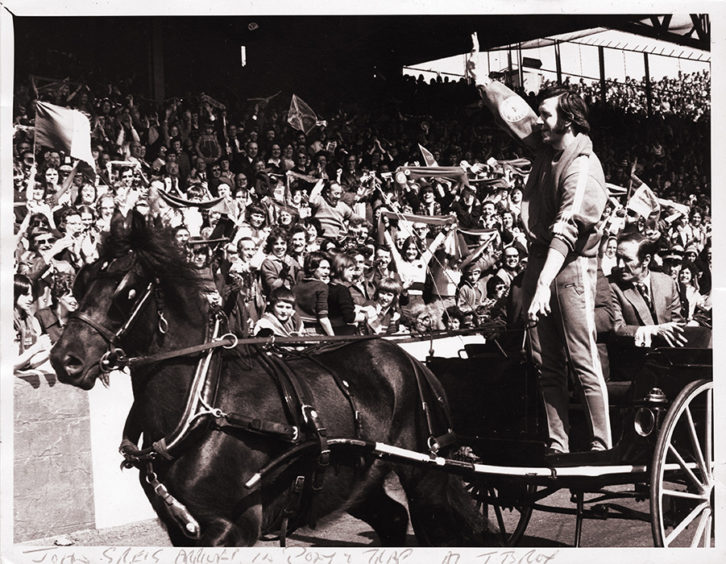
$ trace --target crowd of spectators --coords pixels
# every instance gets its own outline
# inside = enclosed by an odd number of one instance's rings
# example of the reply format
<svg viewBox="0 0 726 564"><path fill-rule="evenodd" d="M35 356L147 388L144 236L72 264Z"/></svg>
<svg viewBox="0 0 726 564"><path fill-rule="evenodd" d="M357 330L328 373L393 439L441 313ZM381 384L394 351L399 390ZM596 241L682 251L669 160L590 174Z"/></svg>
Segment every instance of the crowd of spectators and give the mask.
<svg viewBox="0 0 726 564"><path fill-rule="evenodd" d="M48 350L76 306L71 289L77 269L95 260L115 213L139 212L156 228L172 231L181 251L208 282L204 290L210 303L227 310L239 334L379 334L479 327L502 313L511 286L527 262L527 244L521 225L520 206L528 167L520 161L520 148L496 129L489 113L472 106L473 92L464 83L403 77L396 83L397 103L371 106L367 103L310 100L327 122L304 133L289 126L286 97L278 96L230 111L223 102L203 93L189 99L172 98L159 106L109 84L99 87L63 82L40 91L21 87L16 91L14 148L15 226L15 323L19 354L16 369L34 368L47 360ZM628 109L637 98L627 85L610 84L609 105L592 104L593 141L609 183L627 188L633 171L660 197L688 205L688 213L664 207L658 221L628 213L624 199L612 197L603 220L602 265L606 275L614 265L614 238L623 229L638 229L659 240L660 255L655 262L679 280L686 316L690 323L710 324L710 183L708 98L692 95L709 81L708 74L662 84L658 115L650 118ZM51 148L33 146L33 100L37 98L83 111L90 117L95 171ZM418 178L400 171L425 163L419 145L428 148L439 166L461 166L468 176Z"/></svg>
<svg viewBox="0 0 726 564"><path fill-rule="evenodd" d="M671 116L680 117L696 122L710 120L710 109L711 105L710 94L711 90L710 71L705 70L688 73L679 71L677 77L664 77L660 80L650 79L651 99L650 112L652 116ZM605 79L605 96L606 104L617 108L626 114L644 116L648 116L647 83L645 77L639 80L626 75L625 80ZM599 82L583 80L573 81L568 76L563 82L577 91L590 106L597 106L601 104L601 88ZM545 81L545 87L553 83L550 81Z"/></svg>

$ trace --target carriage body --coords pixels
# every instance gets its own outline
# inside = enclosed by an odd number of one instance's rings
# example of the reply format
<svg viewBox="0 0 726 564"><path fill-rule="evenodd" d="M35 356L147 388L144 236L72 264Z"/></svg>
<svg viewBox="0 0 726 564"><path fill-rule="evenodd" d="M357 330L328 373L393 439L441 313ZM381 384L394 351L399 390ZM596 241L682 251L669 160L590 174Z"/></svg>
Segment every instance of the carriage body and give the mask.
<svg viewBox="0 0 726 564"><path fill-rule="evenodd" d="M427 364L442 382L450 404L455 431L483 464L469 480L469 489L484 507L492 509L503 530L502 542L515 545L523 534L533 509L569 512L539 503L559 489L570 489L577 507L568 511L577 517L575 545L579 545L583 519L589 516L600 518L608 512L608 503L587 509L586 494L596 494L594 502L619 498L650 499L650 515L632 513L622 518L646 518L651 520L655 545L710 545L713 520L713 485L712 350L708 348L656 348L643 353L640 365L630 381L608 382L614 448L606 452L588 452L583 407L573 399L570 409L572 455L545 456L547 431L534 369L524 359L507 357L498 346L467 346L465 358L428 357Z"/></svg>

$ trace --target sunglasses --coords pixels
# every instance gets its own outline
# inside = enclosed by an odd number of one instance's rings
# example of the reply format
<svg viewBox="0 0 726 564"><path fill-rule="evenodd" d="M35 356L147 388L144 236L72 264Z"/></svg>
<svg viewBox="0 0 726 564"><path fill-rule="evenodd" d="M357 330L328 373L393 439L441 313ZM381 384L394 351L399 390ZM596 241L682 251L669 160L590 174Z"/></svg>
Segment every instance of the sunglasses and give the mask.
<svg viewBox="0 0 726 564"><path fill-rule="evenodd" d="M36 239L36 245L53 244L56 240L57 239L50 237L46 237L48 238L40 238Z"/></svg>

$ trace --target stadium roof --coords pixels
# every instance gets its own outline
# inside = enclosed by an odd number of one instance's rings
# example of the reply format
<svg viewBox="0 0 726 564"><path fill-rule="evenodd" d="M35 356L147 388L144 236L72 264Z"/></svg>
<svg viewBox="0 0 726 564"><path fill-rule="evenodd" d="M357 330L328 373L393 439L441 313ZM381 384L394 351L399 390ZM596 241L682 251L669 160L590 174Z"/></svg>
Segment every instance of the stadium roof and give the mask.
<svg viewBox="0 0 726 564"><path fill-rule="evenodd" d="M344 86L350 93L367 87L374 75L386 77L400 73L402 67L466 52L471 48L471 33L477 31L482 51L498 46L597 28L609 28L654 35L683 43L697 43L707 51L709 47L709 28L707 15L691 18L691 28L676 17L639 15L538 15L292 16L130 17L72 17L68 18L18 17L14 18L16 47L16 71L21 78L26 72L54 76L68 59L70 69L62 72L84 75L84 68L107 68L119 76L152 73L146 63L153 48L163 53L163 72L168 91L181 91L195 83L210 88L233 81L242 89L260 94L293 87L299 92L323 88L336 90ZM246 67L241 69L240 46L246 49Z"/></svg>
<svg viewBox="0 0 726 564"><path fill-rule="evenodd" d="M591 29L580 30L521 42L521 48L525 49L545 47L556 42L565 42L655 54L671 57L694 60L710 61L710 29L708 16L683 16L655 16L639 22L625 22L610 28L599 27ZM657 22L661 27L656 29L651 22ZM702 28L707 31L701 33L696 30ZM498 49L505 49L510 46L502 46Z"/></svg>

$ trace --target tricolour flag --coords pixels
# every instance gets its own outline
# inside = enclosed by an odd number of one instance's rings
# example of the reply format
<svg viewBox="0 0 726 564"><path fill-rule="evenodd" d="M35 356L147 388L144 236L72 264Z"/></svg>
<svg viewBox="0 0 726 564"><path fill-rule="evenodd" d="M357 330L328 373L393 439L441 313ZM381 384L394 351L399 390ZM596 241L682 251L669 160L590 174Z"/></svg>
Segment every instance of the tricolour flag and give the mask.
<svg viewBox="0 0 726 564"><path fill-rule="evenodd" d="M432 153L420 144L417 144L423 157L426 166L432 166L434 167L438 165Z"/></svg>
<svg viewBox="0 0 726 564"><path fill-rule="evenodd" d="M36 145L48 147L63 152L72 157L85 162L95 171L95 165L91 150L90 122L86 116L79 111L39 101L36 104L35 133L35 141Z"/></svg>

